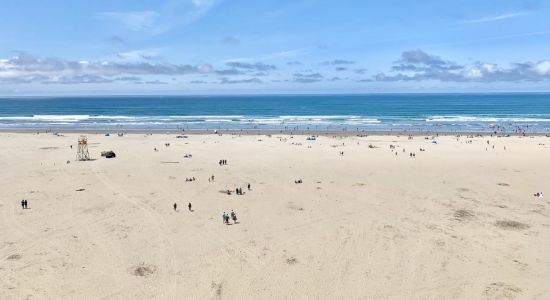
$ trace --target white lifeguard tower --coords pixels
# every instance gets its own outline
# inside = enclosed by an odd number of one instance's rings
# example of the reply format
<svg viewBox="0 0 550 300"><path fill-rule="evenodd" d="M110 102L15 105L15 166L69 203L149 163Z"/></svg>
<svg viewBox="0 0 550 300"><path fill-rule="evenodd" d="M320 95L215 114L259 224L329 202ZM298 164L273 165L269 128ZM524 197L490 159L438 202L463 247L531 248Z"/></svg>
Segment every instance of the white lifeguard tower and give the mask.
<svg viewBox="0 0 550 300"><path fill-rule="evenodd" d="M85 136L80 136L78 140L77 159L79 161L85 161L90 160L90 156L88 150L87 137Z"/></svg>

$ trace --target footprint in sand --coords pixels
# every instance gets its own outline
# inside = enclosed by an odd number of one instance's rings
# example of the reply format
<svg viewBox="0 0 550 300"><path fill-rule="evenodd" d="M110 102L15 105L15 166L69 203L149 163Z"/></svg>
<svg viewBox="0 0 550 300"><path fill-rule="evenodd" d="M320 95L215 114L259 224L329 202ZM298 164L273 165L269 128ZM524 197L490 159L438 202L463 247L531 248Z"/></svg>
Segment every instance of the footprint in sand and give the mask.
<svg viewBox="0 0 550 300"><path fill-rule="evenodd" d="M464 222L474 218L474 214L472 211L464 209L462 209L454 212L453 217L453 219L460 222Z"/></svg>
<svg viewBox="0 0 550 300"><path fill-rule="evenodd" d="M493 283L487 286L483 294L487 299L515 299L522 291L521 289L515 286L501 282Z"/></svg>
<svg viewBox="0 0 550 300"><path fill-rule="evenodd" d="M217 298L221 298L222 294L223 287L221 283L219 284L213 281L211 284L211 288L214 289L216 294Z"/></svg>
<svg viewBox="0 0 550 300"><path fill-rule="evenodd" d="M8 256L7 259L10 260L18 260L22 258L22 256L17 254L15 254Z"/></svg>
<svg viewBox="0 0 550 300"><path fill-rule="evenodd" d="M500 221L496 221L495 224L496 226L502 229L513 230L523 230L528 228L531 227L527 224L515 221L507 220L498 220Z"/></svg>

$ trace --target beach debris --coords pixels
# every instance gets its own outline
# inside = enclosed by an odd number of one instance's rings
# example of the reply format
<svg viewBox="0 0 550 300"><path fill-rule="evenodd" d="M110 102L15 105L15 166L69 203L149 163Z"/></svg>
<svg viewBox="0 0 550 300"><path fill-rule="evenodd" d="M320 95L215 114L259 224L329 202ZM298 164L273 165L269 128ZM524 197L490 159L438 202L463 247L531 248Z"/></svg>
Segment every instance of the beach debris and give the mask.
<svg viewBox="0 0 550 300"><path fill-rule="evenodd" d="M130 269L133 271L131 273L136 276L145 277L146 277L153 274L156 270L156 267L153 265L142 263Z"/></svg>
<svg viewBox="0 0 550 300"><path fill-rule="evenodd" d="M290 265L293 265L298 263L297 259L295 257L291 257L286 259L286 263Z"/></svg>
<svg viewBox="0 0 550 300"><path fill-rule="evenodd" d="M108 151L103 151L101 152L101 156L107 158L115 158L116 156L115 152L110 150Z"/></svg>

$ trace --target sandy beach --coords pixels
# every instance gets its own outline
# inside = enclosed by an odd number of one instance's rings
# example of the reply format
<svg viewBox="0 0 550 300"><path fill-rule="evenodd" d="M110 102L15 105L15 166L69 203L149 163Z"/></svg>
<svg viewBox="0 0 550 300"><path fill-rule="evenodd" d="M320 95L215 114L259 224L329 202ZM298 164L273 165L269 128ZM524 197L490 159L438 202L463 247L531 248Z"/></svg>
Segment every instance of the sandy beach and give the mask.
<svg viewBox="0 0 550 300"><path fill-rule="evenodd" d="M127 134L123 136L87 133L91 161L76 161L77 134L0 133L0 299L550 299L550 137L482 137L366 136L322 136L311 142L302 135L190 135L176 139L177 134ZM221 214L236 211L238 224L224 225ZM105 159L100 152L113 149L117 158ZM21 209L20 200L28 199L28 209ZM245 195L233 193L240 186ZM227 165L219 165L221 159L227 160ZM540 191L545 197L534 197Z"/></svg>

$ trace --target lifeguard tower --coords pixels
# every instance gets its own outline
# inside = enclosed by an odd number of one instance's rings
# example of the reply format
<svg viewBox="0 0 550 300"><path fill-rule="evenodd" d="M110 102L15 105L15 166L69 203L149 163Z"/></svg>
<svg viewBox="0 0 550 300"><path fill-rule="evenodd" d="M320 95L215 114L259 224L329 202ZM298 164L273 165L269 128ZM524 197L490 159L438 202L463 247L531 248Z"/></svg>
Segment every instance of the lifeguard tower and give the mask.
<svg viewBox="0 0 550 300"><path fill-rule="evenodd" d="M79 161L85 161L90 160L90 156L88 150L87 136L80 136L78 140L77 159Z"/></svg>

